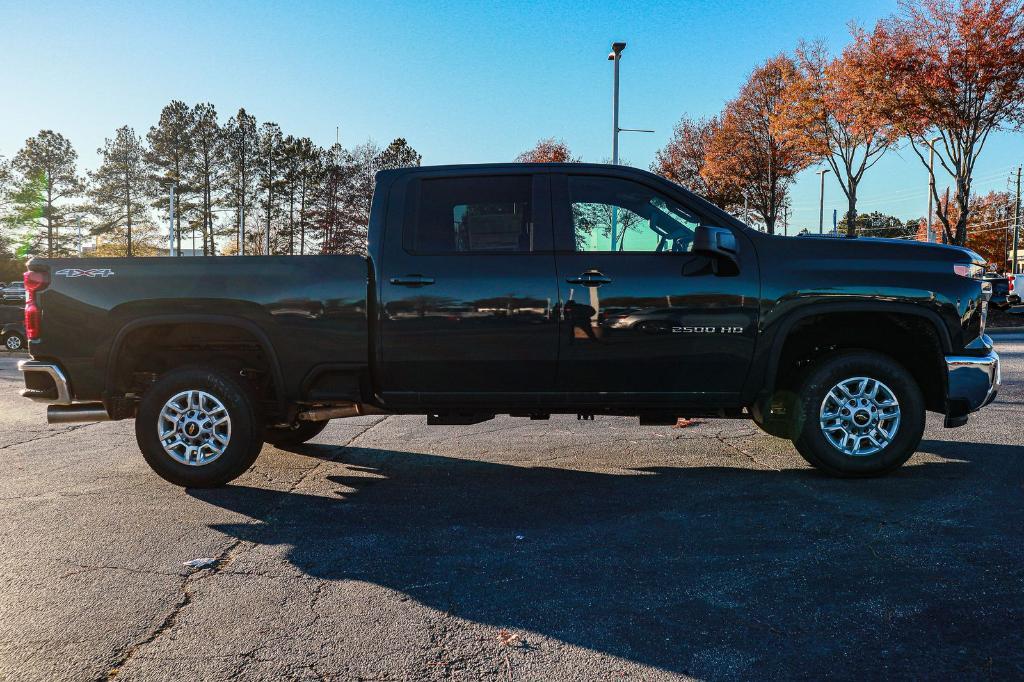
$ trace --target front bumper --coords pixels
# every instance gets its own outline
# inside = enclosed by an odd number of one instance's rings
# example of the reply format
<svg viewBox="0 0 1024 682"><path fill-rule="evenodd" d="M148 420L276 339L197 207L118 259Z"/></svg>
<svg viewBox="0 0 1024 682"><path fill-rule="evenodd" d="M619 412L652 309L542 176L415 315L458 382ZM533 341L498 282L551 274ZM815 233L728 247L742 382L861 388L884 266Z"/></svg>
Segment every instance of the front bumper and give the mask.
<svg viewBox="0 0 1024 682"><path fill-rule="evenodd" d="M946 427L963 425L967 419L967 415L991 403L995 398L1001 385L1001 375L999 354L991 347L991 342L985 337L990 348L986 354L978 356L945 356L948 378L946 420Z"/></svg>

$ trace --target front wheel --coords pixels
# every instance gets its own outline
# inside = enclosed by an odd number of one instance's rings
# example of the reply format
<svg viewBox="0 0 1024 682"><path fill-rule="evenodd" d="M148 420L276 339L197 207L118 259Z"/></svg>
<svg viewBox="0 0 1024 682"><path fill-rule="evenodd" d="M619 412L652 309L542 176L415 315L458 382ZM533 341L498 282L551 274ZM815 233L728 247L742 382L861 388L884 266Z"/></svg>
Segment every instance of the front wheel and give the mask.
<svg viewBox="0 0 1024 682"><path fill-rule="evenodd" d="M887 356L869 351L850 351L831 356L812 369L800 389L793 442L800 454L812 465L834 476L849 477L866 477L883 475L901 466L916 450L922 437L925 424L924 400L917 383L907 370Z"/></svg>
<svg viewBox="0 0 1024 682"><path fill-rule="evenodd" d="M257 418L253 396L234 376L217 369L201 367L187 367L172 370L161 377L146 391L139 406L135 423L137 442L147 462L158 475L175 484L186 487L214 487L223 485L245 472L255 460L263 444L261 423Z"/></svg>

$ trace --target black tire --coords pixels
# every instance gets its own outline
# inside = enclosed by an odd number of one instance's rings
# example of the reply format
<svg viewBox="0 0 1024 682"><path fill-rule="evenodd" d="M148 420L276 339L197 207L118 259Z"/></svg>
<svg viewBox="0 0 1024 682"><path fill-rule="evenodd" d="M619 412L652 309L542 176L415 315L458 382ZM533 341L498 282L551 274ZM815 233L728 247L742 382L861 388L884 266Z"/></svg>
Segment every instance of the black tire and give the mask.
<svg viewBox="0 0 1024 682"><path fill-rule="evenodd" d="M250 468L261 450L263 443L262 425L256 412L255 401L249 390L235 377L221 370L204 367L184 367L169 371L158 379L144 394L136 416L135 427L138 445L146 461L157 474L169 482L185 487L204 488L221 486L236 478ZM169 400L181 392L191 390L204 391L220 402L230 418L230 435L222 453L209 463L198 465L190 465L179 462L165 451L158 432L161 411Z"/></svg>
<svg viewBox="0 0 1024 682"><path fill-rule="evenodd" d="M793 426L796 436L793 441L799 453L813 466L831 475L839 477L868 477L884 475L900 467L914 454L921 440L925 425L925 408L923 396L915 380L904 367L885 355L868 351L847 351L825 358L812 368L803 383L798 395L798 407ZM872 454L846 454L830 441L823 431L820 419L820 412L830 390L841 382L854 377L865 377L880 381L892 392L899 404L899 423L892 438L882 449Z"/></svg>
<svg viewBox="0 0 1024 682"><path fill-rule="evenodd" d="M295 446L305 443L320 434L328 426L329 421L303 421L292 427L278 428L266 428L264 437L266 442L279 447Z"/></svg>
<svg viewBox="0 0 1024 682"><path fill-rule="evenodd" d="M16 352L24 350L26 345L26 340L19 332L11 332L4 337L3 342L3 347L9 351Z"/></svg>

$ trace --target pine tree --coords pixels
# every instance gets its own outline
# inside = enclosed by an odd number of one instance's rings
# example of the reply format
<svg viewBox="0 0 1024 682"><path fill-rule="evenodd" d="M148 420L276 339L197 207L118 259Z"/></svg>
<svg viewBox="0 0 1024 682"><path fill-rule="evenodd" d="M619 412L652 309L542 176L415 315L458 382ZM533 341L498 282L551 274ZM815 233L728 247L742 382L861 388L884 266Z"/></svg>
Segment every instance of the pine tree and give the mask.
<svg viewBox="0 0 1024 682"><path fill-rule="evenodd" d="M421 165L422 157L415 149L410 146L404 138L395 138L388 146L378 157L376 165L378 170L395 169L409 167L418 167Z"/></svg>
<svg viewBox="0 0 1024 682"><path fill-rule="evenodd" d="M173 221L175 225L177 251L180 256L181 249L182 217L195 207L190 204L195 189L189 185L186 169L192 164L195 151L191 133L194 126L193 113L184 102L175 99L163 108L158 125L151 127L147 135L149 147L146 152L146 160L156 172L157 189L153 203L154 207L168 210L168 193L160 189L170 185L175 185L175 201Z"/></svg>
<svg viewBox="0 0 1024 682"><path fill-rule="evenodd" d="M14 174L9 162L0 156L0 257L9 259L13 236L11 228L11 212L14 187Z"/></svg>
<svg viewBox="0 0 1024 682"><path fill-rule="evenodd" d="M216 245L214 237L214 207L220 196L225 184L225 177L228 164L228 147L224 131L219 125L214 104L202 103L194 106L191 112L191 127L189 131L193 150L190 164L187 170L190 184L199 196L199 207L204 255L216 255Z"/></svg>
<svg viewBox="0 0 1024 682"><path fill-rule="evenodd" d="M324 174L324 163L325 151L320 147L316 145L308 138L301 138L298 142L297 154L300 166L299 181L299 209L298 214L300 234L299 239L299 254L304 256L306 245L306 230L316 193Z"/></svg>
<svg viewBox="0 0 1024 682"><path fill-rule="evenodd" d="M257 174L258 189L260 193L260 205L264 216L263 255L272 254L273 230L273 221L278 215L283 178L282 159L283 136L279 125L271 122L262 123L259 132Z"/></svg>
<svg viewBox="0 0 1024 682"><path fill-rule="evenodd" d="M296 242L298 242L298 252L301 256L305 251L306 226L310 215L312 200L323 172L323 150L317 146L308 138L299 138L289 135L284 140L282 147L282 189L287 219L287 250L290 255L296 254Z"/></svg>
<svg viewBox="0 0 1024 682"><path fill-rule="evenodd" d="M99 235L110 235L117 241L123 241L126 247L125 254L131 258L133 254L133 230L140 230L146 246L151 247L156 230L148 214L146 200L156 192L156 183L145 161L145 149L141 138L128 125L118 129L113 139L107 138L104 145L96 151L103 157L100 166L90 177L89 197L91 202L90 209L98 221L92 233Z"/></svg>
<svg viewBox="0 0 1024 682"><path fill-rule="evenodd" d="M341 145L337 143L324 152L322 175L319 180L310 214L310 220L313 231L320 243L321 253L337 253L343 239L341 230L346 188L346 167L345 158L347 153Z"/></svg>
<svg viewBox="0 0 1024 682"><path fill-rule="evenodd" d="M236 245L239 253L244 255L246 251L245 226L246 214L251 202L251 194L255 179L258 135L256 119L241 108L236 115L230 119L224 127L224 139L227 150L226 159L226 176L230 191L229 205L236 209L236 223L238 227Z"/></svg>
<svg viewBox="0 0 1024 682"><path fill-rule="evenodd" d="M69 140L62 135L49 130L43 130L37 135L28 139L13 161L13 167L20 175L20 181L15 189L14 202L23 225L30 227L34 233L45 227L46 251L49 258L59 254L59 228L66 224L67 218L68 200L73 199L81 194L83 184L76 167L77 155Z"/></svg>
<svg viewBox="0 0 1024 682"><path fill-rule="evenodd" d="M296 214L301 182L301 161L299 155L299 140L291 135L287 135L283 141L281 151L282 181L282 189L286 206L288 233L288 255L295 255L295 234Z"/></svg>

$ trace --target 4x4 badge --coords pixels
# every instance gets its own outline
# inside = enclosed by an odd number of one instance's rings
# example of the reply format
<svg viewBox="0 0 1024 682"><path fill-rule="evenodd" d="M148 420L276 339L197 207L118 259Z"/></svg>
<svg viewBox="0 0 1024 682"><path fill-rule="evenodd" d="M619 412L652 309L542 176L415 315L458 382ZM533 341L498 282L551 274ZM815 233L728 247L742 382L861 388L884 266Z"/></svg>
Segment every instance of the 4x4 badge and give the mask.
<svg viewBox="0 0 1024 682"><path fill-rule="evenodd" d="M99 277L103 278L115 275L112 269L105 268L89 269L67 268L59 270L54 274L61 276L72 278L77 277Z"/></svg>

